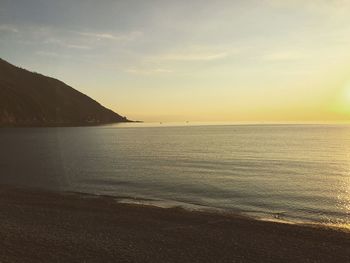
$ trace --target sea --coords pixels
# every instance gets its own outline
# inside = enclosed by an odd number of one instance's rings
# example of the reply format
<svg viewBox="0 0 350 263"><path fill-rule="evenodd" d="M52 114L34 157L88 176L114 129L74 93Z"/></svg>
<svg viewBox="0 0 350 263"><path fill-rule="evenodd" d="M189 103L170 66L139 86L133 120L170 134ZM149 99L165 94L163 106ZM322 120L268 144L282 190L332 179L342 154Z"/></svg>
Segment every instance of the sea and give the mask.
<svg viewBox="0 0 350 263"><path fill-rule="evenodd" d="M179 206L188 209L211 210L245 215L265 220L277 220L294 223L310 223L343 226L350 226L350 125L314 124L222 124L191 123L164 124L160 123L129 123L91 127L41 128L0 128L0 184L44 189L56 191L75 192L115 196L119 202L147 204L165 207Z"/></svg>

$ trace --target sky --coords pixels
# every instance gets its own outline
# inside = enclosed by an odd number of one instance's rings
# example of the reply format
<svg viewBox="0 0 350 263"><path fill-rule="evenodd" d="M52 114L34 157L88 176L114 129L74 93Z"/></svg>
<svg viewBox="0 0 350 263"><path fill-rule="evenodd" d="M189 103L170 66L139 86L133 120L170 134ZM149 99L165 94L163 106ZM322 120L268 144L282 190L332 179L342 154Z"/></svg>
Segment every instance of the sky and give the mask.
<svg viewBox="0 0 350 263"><path fill-rule="evenodd" d="M107 107L134 120L152 121L212 121L249 122L311 122L346 121L350 119L350 0L259 0L216 0L169 1L165 0L98 0L0 0L0 57L16 65L57 78L97 100Z"/></svg>

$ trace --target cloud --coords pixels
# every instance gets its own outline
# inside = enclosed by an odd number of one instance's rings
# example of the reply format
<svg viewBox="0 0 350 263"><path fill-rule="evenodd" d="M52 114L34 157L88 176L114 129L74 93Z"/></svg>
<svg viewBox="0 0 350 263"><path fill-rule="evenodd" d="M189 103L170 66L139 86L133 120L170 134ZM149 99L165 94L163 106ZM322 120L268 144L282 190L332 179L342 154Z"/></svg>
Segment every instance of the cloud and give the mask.
<svg viewBox="0 0 350 263"><path fill-rule="evenodd" d="M143 33L139 31L133 31L126 34L120 34L118 35L109 33L87 32L78 32L79 35L86 37L93 38L97 40L105 40L124 41L131 41L143 36Z"/></svg>
<svg viewBox="0 0 350 263"><path fill-rule="evenodd" d="M302 53L303 52L295 51L276 51L278 52L274 52L266 54L262 56L262 59L268 61L291 61L303 59L307 57L307 55Z"/></svg>
<svg viewBox="0 0 350 263"><path fill-rule="evenodd" d="M316 0L312 1L298 0L265 0L266 3L274 8L303 8L308 11L313 12L321 13L329 15L348 15L348 11L350 7L350 0Z"/></svg>
<svg viewBox="0 0 350 263"><path fill-rule="evenodd" d="M183 62L190 61L212 61L224 59L229 57L235 55L242 53L243 49L241 48L229 46L217 46L195 45L183 46L185 47L175 49L171 49L167 51L146 57L146 60L153 61L185 61Z"/></svg>
<svg viewBox="0 0 350 263"><path fill-rule="evenodd" d="M52 44L61 46L67 48L75 49L88 50L92 48L92 47L85 45L77 44L67 43L66 41L56 38L49 38L44 41L44 44Z"/></svg>
<svg viewBox="0 0 350 263"><path fill-rule="evenodd" d="M144 75L159 74L163 74L172 73L175 71L171 70L162 68L144 69L130 68L132 69L126 69L125 71L126 73L137 74Z"/></svg>
<svg viewBox="0 0 350 263"><path fill-rule="evenodd" d="M70 48L77 49L88 50L92 48L89 46L84 45L70 44L64 44L65 47Z"/></svg>
<svg viewBox="0 0 350 263"><path fill-rule="evenodd" d="M162 60L167 60L186 61L205 61L216 60L224 58L230 55L226 52L218 52L216 53L174 53L166 54L162 55L158 58Z"/></svg>
<svg viewBox="0 0 350 263"><path fill-rule="evenodd" d="M38 51L34 53L37 55L46 57L57 58L70 58L70 56L67 56L69 55L54 52L44 51Z"/></svg>
<svg viewBox="0 0 350 263"><path fill-rule="evenodd" d="M8 25L4 24L5 25L0 25L0 31L13 33L17 33L20 31L17 29L18 28L12 25Z"/></svg>

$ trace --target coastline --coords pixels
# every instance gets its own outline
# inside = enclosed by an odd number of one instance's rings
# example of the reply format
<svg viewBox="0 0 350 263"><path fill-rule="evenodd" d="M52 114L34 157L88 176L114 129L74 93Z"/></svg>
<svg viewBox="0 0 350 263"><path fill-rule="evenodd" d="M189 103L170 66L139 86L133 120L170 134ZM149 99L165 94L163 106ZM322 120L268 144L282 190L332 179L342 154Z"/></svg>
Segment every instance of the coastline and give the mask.
<svg viewBox="0 0 350 263"><path fill-rule="evenodd" d="M0 262L25 262L29 257L34 262L201 262L350 262L350 231L317 225L300 225L258 220L245 216L204 211L191 211L176 207L172 208L163 208L146 205L119 203L115 197L67 192L54 192L5 186L0 186L0 248Z"/></svg>

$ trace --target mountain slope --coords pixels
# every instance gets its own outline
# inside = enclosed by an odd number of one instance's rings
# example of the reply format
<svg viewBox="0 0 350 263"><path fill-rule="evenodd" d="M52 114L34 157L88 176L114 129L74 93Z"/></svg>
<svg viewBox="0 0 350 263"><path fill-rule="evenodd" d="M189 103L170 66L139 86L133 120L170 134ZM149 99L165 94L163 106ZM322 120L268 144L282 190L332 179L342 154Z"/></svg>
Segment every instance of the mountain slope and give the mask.
<svg viewBox="0 0 350 263"><path fill-rule="evenodd" d="M0 59L0 126L64 126L87 125L93 125L120 122L128 122L129 120L106 108L87 96L58 80L25 70L12 65L4 60Z"/></svg>

